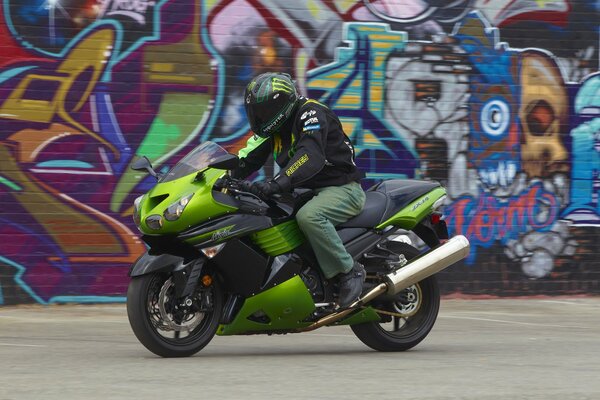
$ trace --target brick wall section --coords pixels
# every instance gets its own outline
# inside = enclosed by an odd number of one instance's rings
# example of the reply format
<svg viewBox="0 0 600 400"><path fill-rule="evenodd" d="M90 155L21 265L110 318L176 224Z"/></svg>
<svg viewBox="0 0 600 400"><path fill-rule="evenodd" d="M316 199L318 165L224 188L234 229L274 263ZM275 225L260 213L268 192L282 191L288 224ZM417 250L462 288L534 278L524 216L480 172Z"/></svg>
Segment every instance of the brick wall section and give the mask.
<svg viewBox="0 0 600 400"><path fill-rule="evenodd" d="M448 189L446 217L452 233L466 235L472 243L472 254L464 263L440 274L444 294L526 296L600 293L597 237L600 232L599 184L600 138L599 10L595 1L514 2L505 0L449 2L437 8L419 0L290 2L279 0L156 0L152 1L72 0L15 2L3 0L0 9L0 204L0 304L123 301L128 281L127 268L144 250L131 219L133 200L152 186L153 179L128 169L136 155L147 155L162 172L202 140L215 140L231 151L241 148L249 135L242 104L242 89L253 75L273 69L293 74L301 91L337 111L357 150L357 162L368 174L365 186L382 179L401 177L440 180Z"/></svg>

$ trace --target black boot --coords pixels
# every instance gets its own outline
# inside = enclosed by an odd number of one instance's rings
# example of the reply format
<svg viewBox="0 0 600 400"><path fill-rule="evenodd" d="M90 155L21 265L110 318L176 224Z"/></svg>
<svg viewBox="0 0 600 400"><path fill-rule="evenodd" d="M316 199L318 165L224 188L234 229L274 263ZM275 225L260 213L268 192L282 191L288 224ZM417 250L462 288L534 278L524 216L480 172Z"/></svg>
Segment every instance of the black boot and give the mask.
<svg viewBox="0 0 600 400"><path fill-rule="evenodd" d="M340 274L339 283L339 293L338 304L340 308L346 308L359 298L362 291L363 283L366 278L366 272L363 266L359 263L355 261L352 270L344 274Z"/></svg>

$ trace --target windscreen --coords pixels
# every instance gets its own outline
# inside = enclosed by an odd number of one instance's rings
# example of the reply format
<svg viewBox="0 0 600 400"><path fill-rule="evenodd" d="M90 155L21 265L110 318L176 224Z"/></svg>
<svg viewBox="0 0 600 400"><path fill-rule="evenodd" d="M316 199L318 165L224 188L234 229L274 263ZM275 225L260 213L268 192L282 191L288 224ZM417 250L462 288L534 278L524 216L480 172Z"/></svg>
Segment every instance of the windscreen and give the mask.
<svg viewBox="0 0 600 400"><path fill-rule="evenodd" d="M166 174L161 178L160 182L168 182L190 174L205 168L219 157L229 153L216 143L208 141L198 146L181 160Z"/></svg>

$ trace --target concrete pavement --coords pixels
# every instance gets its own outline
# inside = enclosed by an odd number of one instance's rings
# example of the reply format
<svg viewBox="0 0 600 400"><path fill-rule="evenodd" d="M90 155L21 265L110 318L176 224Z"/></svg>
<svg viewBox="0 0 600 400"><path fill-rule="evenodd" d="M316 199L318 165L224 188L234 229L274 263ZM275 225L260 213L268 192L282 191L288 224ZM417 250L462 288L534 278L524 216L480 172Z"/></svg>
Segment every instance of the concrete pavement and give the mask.
<svg viewBox="0 0 600 400"><path fill-rule="evenodd" d="M443 299L437 324L426 340L412 350L404 353L379 353L363 345L347 327L324 328L310 333L280 336L216 337L204 350L193 357L184 359L161 359L148 352L136 339L130 329L124 305L90 306L28 306L0 308L0 399L103 399L329 399L516 400L596 400L600 399L600 298L549 298L545 299L454 300Z"/></svg>

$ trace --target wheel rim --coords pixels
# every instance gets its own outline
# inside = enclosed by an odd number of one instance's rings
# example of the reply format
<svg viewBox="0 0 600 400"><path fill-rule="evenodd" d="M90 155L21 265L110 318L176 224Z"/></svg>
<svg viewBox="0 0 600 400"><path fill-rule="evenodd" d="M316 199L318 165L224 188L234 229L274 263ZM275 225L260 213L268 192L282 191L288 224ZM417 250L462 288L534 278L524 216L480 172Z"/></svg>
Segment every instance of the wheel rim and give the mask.
<svg viewBox="0 0 600 400"><path fill-rule="evenodd" d="M420 283L418 283L402 291L394 296L394 300L386 303L378 307L383 320L377 326L382 333L395 339L407 339L419 334L424 329L429 329L427 321L430 318L429 313L431 306L423 294L423 290Z"/></svg>
<svg viewBox="0 0 600 400"><path fill-rule="evenodd" d="M397 300L393 302L393 306L394 310L404 318L408 318L414 315L418 312L422 305L423 300L421 287L415 284L408 288L403 290L396 296Z"/></svg>
<svg viewBox="0 0 600 400"><path fill-rule="evenodd" d="M214 286L204 287L200 283L192 295L188 296L183 303L178 302L174 293L175 287L171 277L156 275L149 286L147 305L147 309L151 326L160 339L172 345L185 345L195 341L206 332L209 327L214 307Z"/></svg>

